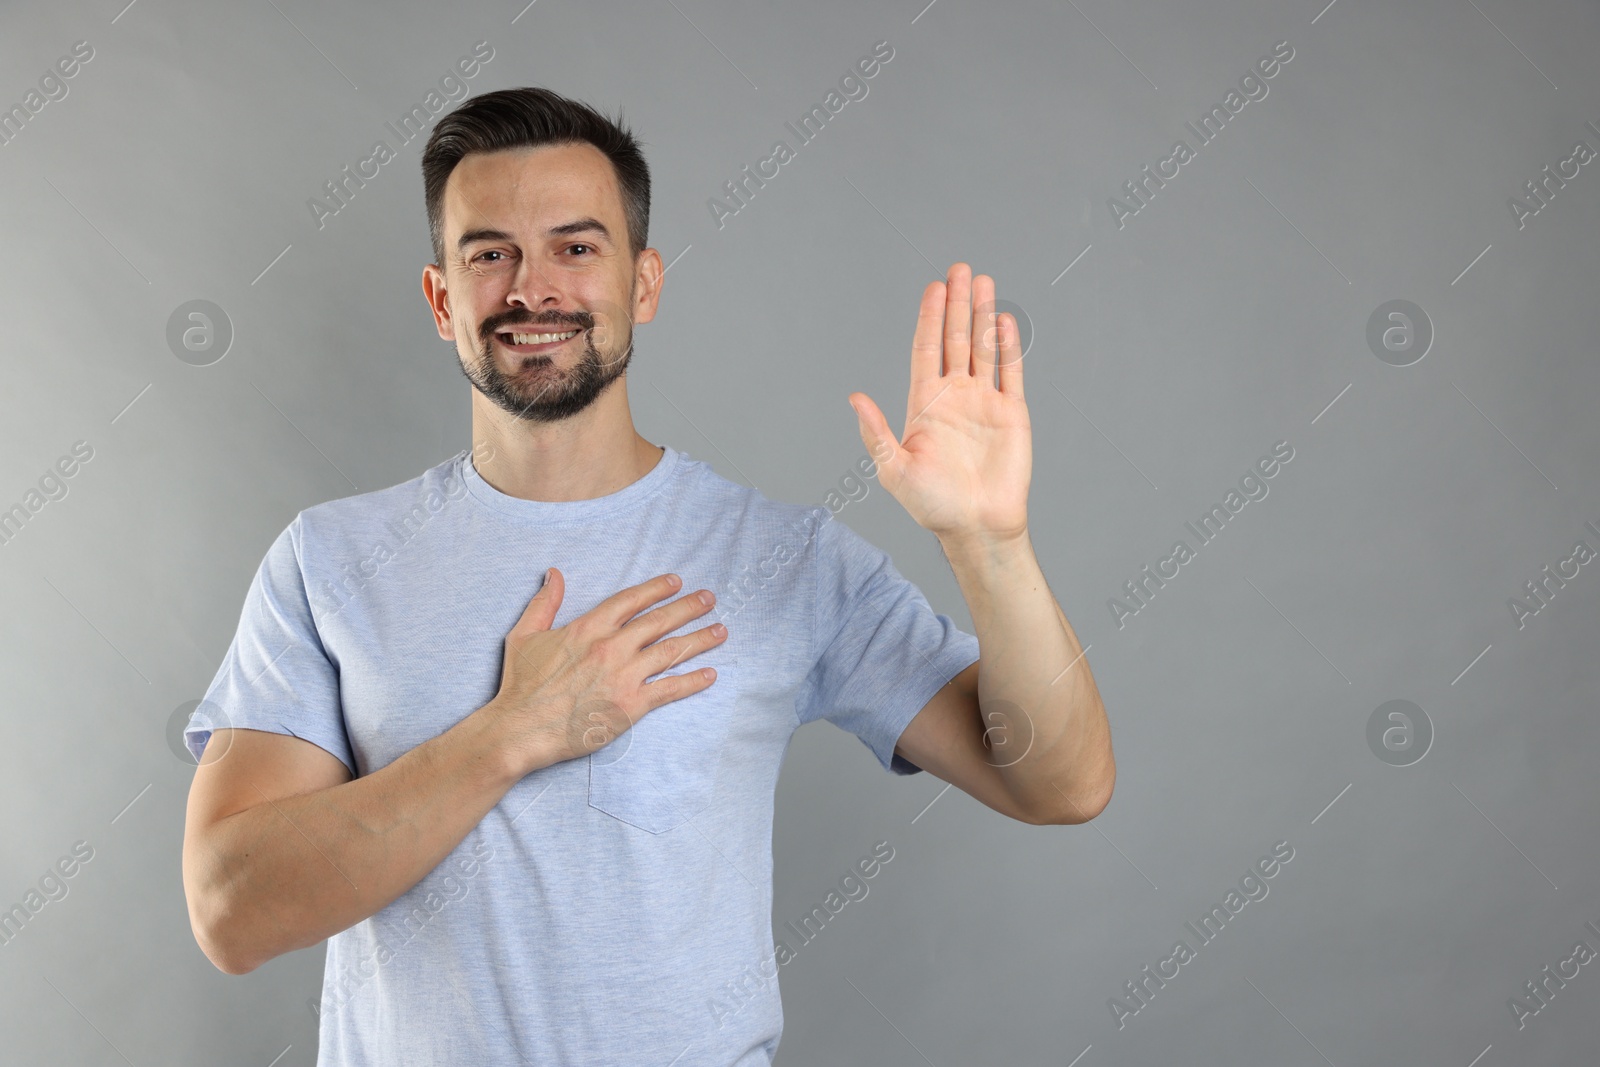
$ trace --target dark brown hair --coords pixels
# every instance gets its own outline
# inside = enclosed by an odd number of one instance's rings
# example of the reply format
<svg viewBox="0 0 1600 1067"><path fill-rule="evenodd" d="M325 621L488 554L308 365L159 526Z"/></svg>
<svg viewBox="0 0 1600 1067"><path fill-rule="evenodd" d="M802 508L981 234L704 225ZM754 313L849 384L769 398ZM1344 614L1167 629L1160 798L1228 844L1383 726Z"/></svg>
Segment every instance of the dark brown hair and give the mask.
<svg viewBox="0 0 1600 1067"><path fill-rule="evenodd" d="M582 103L537 86L498 90L468 99L436 123L421 157L427 217L436 266L444 269L443 195L450 173L466 154L554 144L589 143L604 153L612 164L622 197L631 256L636 260L647 245L650 199L650 174L638 141L622 123L621 112L614 121Z"/></svg>

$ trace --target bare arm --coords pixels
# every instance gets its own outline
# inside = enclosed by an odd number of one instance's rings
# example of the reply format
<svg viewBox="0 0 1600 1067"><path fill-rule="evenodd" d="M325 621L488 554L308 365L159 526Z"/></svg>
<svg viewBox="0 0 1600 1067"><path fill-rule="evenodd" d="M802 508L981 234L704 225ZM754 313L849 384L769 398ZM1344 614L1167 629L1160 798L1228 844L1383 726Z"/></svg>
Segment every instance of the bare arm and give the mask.
<svg viewBox="0 0 1600 1067"><path fill-rule="evenodd" d="M726 639L719 623L672 639L663 636L711 609L715 597L685 596L648 612L638 613L680 588L676 576L663 576L623 590L564 626L550 629L565 588L560 571L554 571L506 638L500 690L492 701L378 771L354 779L337 757L301 738L248 729L216 730L207 745L190 791L183 854L183 878L193 931L205 955L224 973L245 974L278 955L314 944L380 911L436 868L520 778L536 769L592 752L608 744L652 709L708 688L715 680L699 670L643 681Z"/></svg>
<svg viewBox="0 0 1600 1067"><path fill-rule="evenodd" d="M276 956L320 942L381 910L433 870L518 780L491 732L493 724L480 709L446 732L409 751L379 771L353 780L342 762L310 741L256 730L219 730L211 737L191 790L183 856L183 876L193 929L203 951L224 973L245 974Z"/></svg>

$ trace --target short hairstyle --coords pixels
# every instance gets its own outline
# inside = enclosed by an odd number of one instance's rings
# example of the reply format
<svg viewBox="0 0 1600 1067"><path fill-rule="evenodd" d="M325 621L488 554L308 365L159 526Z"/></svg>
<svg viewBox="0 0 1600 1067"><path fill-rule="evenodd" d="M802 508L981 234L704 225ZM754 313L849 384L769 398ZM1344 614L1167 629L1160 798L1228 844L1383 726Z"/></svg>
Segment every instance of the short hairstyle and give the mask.
<svg viewBox="0 0 1600 1067"><path fill-rule="evenodd" d="M650 199L650 175L639 142L623 124L621 112L615 122L587 105L538 86L498 90L468 99L436 123L421 157L428 225L436 264L444 268L443 197L448 177L463 157L472 152L489 152L554 144L590 143L607 156L614 170L622 198L631 256L635 261L647 245Z"/></svg>

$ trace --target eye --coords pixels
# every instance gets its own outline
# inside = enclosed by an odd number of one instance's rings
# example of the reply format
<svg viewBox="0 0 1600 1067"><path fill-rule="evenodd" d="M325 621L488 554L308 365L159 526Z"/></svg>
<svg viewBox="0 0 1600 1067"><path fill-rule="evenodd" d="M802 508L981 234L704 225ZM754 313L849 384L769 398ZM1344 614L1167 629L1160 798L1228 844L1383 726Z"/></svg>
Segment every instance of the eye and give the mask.
<svg viewBox="0 0 1600 1067"><path fill-rule="evenodd" d="M486 256L493 255L504 255L497 250L490 250L474 257L473 261L476 262L482 259Z"/></svg>
<svg viewBox="0 0 1600 1067"><path fill-rule="evenodd" d="M576 248L584 248L593 251L593 246L581 243L570 246L568 250Z"/></svg>

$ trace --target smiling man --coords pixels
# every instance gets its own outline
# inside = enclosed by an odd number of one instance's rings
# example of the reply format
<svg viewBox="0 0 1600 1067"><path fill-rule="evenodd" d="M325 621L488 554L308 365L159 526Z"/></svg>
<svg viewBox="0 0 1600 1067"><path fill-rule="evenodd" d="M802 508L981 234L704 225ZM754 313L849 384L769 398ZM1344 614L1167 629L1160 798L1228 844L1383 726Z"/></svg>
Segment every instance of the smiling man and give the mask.
<svg viewBox="0 0 1600 1067"><path fill-rule="evenodd" d="M776 503L634 430L624 378L639 325L655 317L665 270L648 246L649 172L632 135L588 106L526 87L472 98L437 123L422 159L433 254L422 281L441 338L453 343L472 390L472 447L402 484L301 510L271 545L247 592L237 633L185 736L199 764L189 798L182 871L194 934L209 959L232 975L327 939L318 1064L633 1065L744 1067L770 1064L783 1027L776 981L730 999L744 975L778 973L771 928L773 800L780 767L795 729L822 718L856 734L887 771L937 775L1003 815L1035 825L1086 822L1107 804L1115 776L1108 726L1088 665L1033 556L1025 520L1032 451L1015 320L992 316L994 282L960 264L925 290L913 340L906 436L898 440L870 398L849 394L882 484L943 546L974 618L975 636L938 614L882 553L819 507ZM723 613L715 591L741 591L738 612Z"/></svg>

